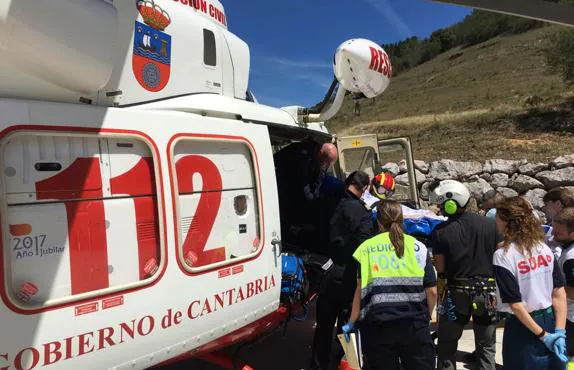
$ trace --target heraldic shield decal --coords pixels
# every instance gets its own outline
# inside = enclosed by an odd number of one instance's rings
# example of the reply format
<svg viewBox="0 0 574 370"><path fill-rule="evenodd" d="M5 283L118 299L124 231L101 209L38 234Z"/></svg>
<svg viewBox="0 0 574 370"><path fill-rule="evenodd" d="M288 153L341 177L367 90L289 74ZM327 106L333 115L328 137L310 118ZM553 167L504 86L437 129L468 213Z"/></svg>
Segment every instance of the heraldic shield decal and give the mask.
<svg viewBox="0 0 574 370"><path fill-rule="evenodd" d="M136 78L142 87L151 92L160 92L167 84L170 77L171 51L171 36L163 32L170 24L171 20L168 14L152 0L141 0L137 2L138 10L142 17L144 23L135 21L133 56L132 63L134 73Z"/></svg>

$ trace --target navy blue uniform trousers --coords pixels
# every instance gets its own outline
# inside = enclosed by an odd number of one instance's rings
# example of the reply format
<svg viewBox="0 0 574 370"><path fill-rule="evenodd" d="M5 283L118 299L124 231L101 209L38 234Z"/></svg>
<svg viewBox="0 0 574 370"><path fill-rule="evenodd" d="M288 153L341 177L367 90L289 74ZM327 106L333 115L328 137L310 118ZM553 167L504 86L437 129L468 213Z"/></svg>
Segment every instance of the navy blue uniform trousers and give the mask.
<svg viewBox="0 0 574 370"><path fill-rule="evenodd" d="M555 354L549 351L541 340L540 340L515 317L511 317L506 320L504 333L502 354L503 360L504 370L562 370L566 369L566 364L561 362ZM533 319L548 332L553 332L555 328L555 321L553 313L546 313Z"/></svg>

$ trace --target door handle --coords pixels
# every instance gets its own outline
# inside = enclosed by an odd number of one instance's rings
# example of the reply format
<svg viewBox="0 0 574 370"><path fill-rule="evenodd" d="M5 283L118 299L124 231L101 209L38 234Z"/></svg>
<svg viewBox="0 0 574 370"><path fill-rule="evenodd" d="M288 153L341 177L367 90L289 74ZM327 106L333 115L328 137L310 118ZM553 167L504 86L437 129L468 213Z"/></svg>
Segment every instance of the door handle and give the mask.
<svg viewBox="0 0 574 370"><path fill-rule="evenodd" d="M278 255L281 255L282 251L282 244L281 240L277 239L273 239L271 242L272 246L273 246L273 250L275 262L275 267L277 267L277 259Z"/></svg>

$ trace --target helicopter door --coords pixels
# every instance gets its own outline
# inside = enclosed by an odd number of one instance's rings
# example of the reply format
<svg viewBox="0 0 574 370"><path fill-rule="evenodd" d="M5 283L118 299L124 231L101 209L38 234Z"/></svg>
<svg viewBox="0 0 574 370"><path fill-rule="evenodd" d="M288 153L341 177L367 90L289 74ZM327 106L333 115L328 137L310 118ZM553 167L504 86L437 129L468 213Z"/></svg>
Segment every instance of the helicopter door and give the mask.
<svg viewBox="0 0 574 370"><path fill-rule="evenodd" d="M396 183L396 188L395 193L392 198L402 203L407 204L416 208L420 207L414 162L411 146L409 138L395 138L379 140L377 134L370 134L337 138L337 143L339 155L339 163L340 177L344 178L354 171L360 170L365 172L371 177L378 173L383 169L390 169L399 172L395 177Z"/></svg>
<svg viewBox="0 0 574 370"><path fill-rule="evenodd" d="M399 138L394 138L378 140L378 150L380 158L380 164L384 169L388 163L399 164L399 175L395 177L396 185L395 192L392 198L402 203L418 209L420 206L420 201L418 191L418 187L413 155L409 137L403 137Z"/></svg>
<svg viewBox="0 0 574 370"><path fill-rule="evenodd" d="M342 173L342 177L345 178L351 173L358 170L364 171L371 177L373 177L379 162L379 158L378 139L376 134L364 135L337 138L337 143L339 158L339 166Z"/></svg>

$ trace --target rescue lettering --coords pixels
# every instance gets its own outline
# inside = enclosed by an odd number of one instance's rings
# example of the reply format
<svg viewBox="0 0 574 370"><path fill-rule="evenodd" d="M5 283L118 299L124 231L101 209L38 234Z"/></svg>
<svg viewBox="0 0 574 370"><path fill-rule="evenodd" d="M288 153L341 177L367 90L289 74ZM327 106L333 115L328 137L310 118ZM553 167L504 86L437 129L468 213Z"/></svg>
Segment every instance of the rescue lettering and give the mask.
<svg viewBox="0 0 574 370"><path fill-rule="evenodd" d="M371 61L369 67L369 69L373 70L380 73L390 79L392 74L392 69L390 61L388 55L383 50L371 47L370 48L371 55Z"/></svg>
<svg viewBox="0 0 574 370"><path fill-rule="evenodd" d="M216 7L215 5L211 4L208 5L206 0L173 0L183 5L188 6L209 16L226 27L227 25L226 17L224 11Z"/></svg>
<svg viewBox="0 0 574 370"><path fill-rule="evenodd" d="M117 346L129 340L135 340L151 335L158 330L169 330L171 326L183 324L185 310L180 311L169 308L163 316L158 318L148 315L126 322L119 323L114 327L110 326L87 332L60 340L51 341L34 347L28 347L12 354L8 353L0 354L0 370L31 370L57 364L61 362L82 356L89 356L95 352ZM248 282L241 286L200 299L193 300L187 308L187 317L192 320L223 310L229 306L239 304L243 301L276 287L275 277L271 275Z"/></svg>
<svg viewBox="0 0 574 370"><path fill-rule="evenodd" d="M549 267L552 262L552 257L549 255L540 255L536 257L531 257L527 259L521 260L517 263L518 270L522 274L526 274L536 270L542 267Z"/></svg>

